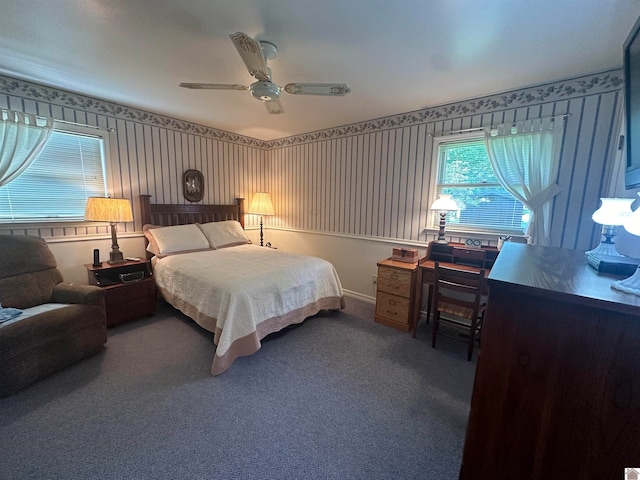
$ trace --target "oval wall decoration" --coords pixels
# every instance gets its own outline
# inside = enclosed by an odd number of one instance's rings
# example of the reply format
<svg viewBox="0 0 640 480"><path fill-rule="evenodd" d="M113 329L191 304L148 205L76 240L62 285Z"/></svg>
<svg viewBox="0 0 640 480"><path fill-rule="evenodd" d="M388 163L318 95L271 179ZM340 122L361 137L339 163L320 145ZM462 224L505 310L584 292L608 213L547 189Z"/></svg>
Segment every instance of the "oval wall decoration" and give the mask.
<svg viewBox="0 0 640 480"><path fill-rule="evenodd" d="M197 170L191 169L184 172L183 179L183 191L185 199L191 202L197 202L203 199L204 191L204 178L201 172Z"/></svg>

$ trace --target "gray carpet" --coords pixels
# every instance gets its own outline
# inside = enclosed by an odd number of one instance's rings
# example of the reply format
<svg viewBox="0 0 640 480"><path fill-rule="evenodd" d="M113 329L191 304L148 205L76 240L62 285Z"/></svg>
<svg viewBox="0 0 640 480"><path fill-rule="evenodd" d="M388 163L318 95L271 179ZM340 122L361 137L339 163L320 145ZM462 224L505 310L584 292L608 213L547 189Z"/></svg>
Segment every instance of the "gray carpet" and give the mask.
<svg viewBox="0 0 640 480"><path fill-rule="evenodd" d="M459 470L476 362L467 362L465 344L444 338L432 350L427 324L422 324L417 338L373 322L373 305L348 297L346 310L335 313L324 313L266 339L259 353L238 359L226 373L215 378L209 374L214 348L209 334L170 307L160 306L157 315L111 329L105 351L37 383L14 396L0 400L0 479L456 479Z"/></svg>

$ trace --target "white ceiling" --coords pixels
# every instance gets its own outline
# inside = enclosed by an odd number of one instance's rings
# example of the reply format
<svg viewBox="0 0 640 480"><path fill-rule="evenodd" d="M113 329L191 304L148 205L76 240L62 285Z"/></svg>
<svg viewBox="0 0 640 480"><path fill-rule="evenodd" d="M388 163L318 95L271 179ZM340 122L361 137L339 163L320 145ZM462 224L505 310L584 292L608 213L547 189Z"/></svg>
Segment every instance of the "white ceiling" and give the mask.
<svg viewBox="0 0 640 480"><path fill-rule="evenodd" d="M2 0L0 7L0 73L136 107L263 140L269 140L415 110L622 66L622 44L640 13L640 0L153 0ZM275 82L282 86L292 82L346 82L353 92L344 97L296 96L282 93L281 100L286 113L272 116L248 91L189 90L178 87L178 82L235 83L247 85L253 82L228 35L238 31L278 45L278 58L269 62Z"/></svg>

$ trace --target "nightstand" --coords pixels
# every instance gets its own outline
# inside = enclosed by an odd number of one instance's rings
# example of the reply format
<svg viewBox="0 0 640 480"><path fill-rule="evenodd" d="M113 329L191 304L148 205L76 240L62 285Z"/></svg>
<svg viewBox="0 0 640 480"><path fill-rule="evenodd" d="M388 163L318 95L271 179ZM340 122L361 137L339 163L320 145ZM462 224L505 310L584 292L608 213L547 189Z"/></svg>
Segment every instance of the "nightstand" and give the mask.
<svg viewBox="0 0 640 480"><path fill-rule="evenodd" d="M386 259L377 263L378 269L376 298L375 321L382 324L404 331L409 331L413 317L413 309L417 268L417 263L407 263Z"/></svg>
<svg viewBox="0 0 640 480"><path fill-rule="evenodd" d="M99 267L87 263L88 279L90 284L99 286L106 290L105 302L107 318L107 327L109 327L144 316L151 316L155 313L156 301L156 294L154 282L148 260L141 259L136 261L126 261L125 263L111 264L104 262Z"/></svg>

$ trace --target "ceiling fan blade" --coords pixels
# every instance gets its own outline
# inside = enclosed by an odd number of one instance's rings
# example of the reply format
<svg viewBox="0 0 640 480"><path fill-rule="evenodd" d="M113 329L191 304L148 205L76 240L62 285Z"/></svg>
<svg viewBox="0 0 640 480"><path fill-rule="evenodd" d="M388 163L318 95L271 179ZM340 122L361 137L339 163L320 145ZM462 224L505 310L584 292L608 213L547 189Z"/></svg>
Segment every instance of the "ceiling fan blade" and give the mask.
<svg viewBox="0 0 640 480"><path fill-rule="evenodd" d="M209 89L232 90L239 90L241 91L249 89L249 87L241 85L235 84L222 84L200 83L191 83L181 82L178 86L191 89Z"/></svg>
<svg viewBox="0 0 640 480"><path fill-rule="evenodd" d="M338 96L343 96L351 91L346 84L332 83L290 83L285 86L284 89L288 94L303 95L315 95Z"/></svg>
<svg viewBox="0 0 640 480"><path fill-rule="evenodd" d="M264 102L266 107L270 114L279 114L284 113L284 110L279 100L280 99L278 99L270 101Z"/></svg>
<svg viewBox="0 0 640 480"><path fill-rule="evenodd" d="M257 79L262 81L269 80L270 77L265 58L260 43L242 32L238 32L230 35L230 37L242 59L250 74Z"/></svg>

